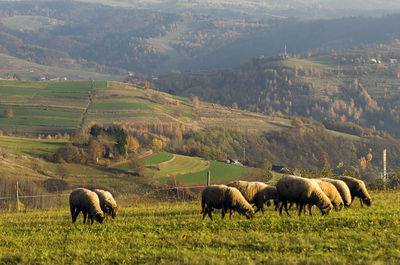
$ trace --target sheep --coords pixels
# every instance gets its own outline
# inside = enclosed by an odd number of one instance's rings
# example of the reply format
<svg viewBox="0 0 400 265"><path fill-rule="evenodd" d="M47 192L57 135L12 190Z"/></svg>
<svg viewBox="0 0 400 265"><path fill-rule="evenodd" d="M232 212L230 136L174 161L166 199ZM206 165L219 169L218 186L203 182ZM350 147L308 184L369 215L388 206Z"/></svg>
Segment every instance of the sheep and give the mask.
<svg viewBox="0 0 400 265"><path fill-rule="evenodd" d="M351 205L352 201L351 193L350 192L349 188L345 182L341 180L337 179L323 178L320 179L327 182L328 182L334 185L337 189L341 196L343 200L344 204L345 207L349 207Z"/></svg>
<svg viewBox="0 0 400 265"><path fill-rule="evenodd" d="M254 214L254 210L250 204L246 200L243 196L238 189L224 185L212 185L205 188L202 193L202 198L201 203L202 205L203 221L207 213L212 221L212 213L213 208L222 209L222 220L228 210L235 210L241 214L246 216L248 219L252 218Z"/></svg>
<svg viewBox="0 0 400 265"><path fill-rule="evenodd" d="M109 215L114 219L116 217L119 208L111 193L107 191L99 189L95 189L94 192L98 195L100 202L100 206L102 210L105 214L106 216Z"/></svg>
<svg viewBox="0 0 400 265"><path fill-rule="evenodd" d="M338 177L338 179L344 181L347 185L349 188L351 194L352 202L354 199L354 197L359 197L361 206L363 206L363 201L367 206L371 206L372 202L372 200L363 181L349 176L340 176L342 177Z"/></svg>
<svg viewBox="0 0 400 265"><path fill-rule="evenodd" d="M263 205L271 200L275 200L278 198L277 195L276 187L268 185L264 183L260 182L234 181L227 184L227 186L237 188L241 192L244 197L250 204L254 204L257 208L255 212L256 214L260 209L264 215L264 210Z"/></svg>
<svg viewBox="0 0 400 265"><path fill-rule="evenodd" d="M311 179L314 181L318 184L321 189L327 196L330 200L335 209L335 210L340 211L344 206L344 202L341 196L336 187L332 184L328 182L321 179ZM310 216L311 214L311 207L309 208L310 212Z"/></svg>
<svg viewBox="0 0 400 265"><path fill-rule="evenodd" d="M333 207L331 202L315 181L296 176L291 175L287 175L278 180L276 186L277 190L279 199L282 203L279 209L281 216L282 212L282 208L285 207L286 214L290 215L287 209L287 201L296 203L300 205L299 210L299 216L300 216L304 206L308 204L313 205L317 205L323 215L329 213Z"/></svg>
<svg viewBox="0 0 400 265"><path fill-rule="evenodd" d="M94 217L99 223L102 223L104 219L104 214L100 206L100 201L98 195L94 192L84 188L77 188L71 192L69 199L71 214L73 224L76 220L78 215L82 211L84 219L83 223L86 223L86 219L87 215L90 220L92 225Z"/></svg>

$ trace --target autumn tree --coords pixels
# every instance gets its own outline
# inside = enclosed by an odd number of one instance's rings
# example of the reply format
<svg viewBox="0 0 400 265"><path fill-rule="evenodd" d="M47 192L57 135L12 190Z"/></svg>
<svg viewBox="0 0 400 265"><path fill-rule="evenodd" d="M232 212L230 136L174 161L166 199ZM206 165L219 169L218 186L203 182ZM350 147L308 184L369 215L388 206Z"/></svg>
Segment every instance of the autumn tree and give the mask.
<svg viewBox="0 0 400 265"><path fill-rule="evenodd" d="M199 100L197 96L191 95L190 98L193 104L194 109L195 108L198 108L199 106Z"/></svg>
<svg viewBox="0 0 400 265"><path fill-rule="evenodd" d="M10 108L8 108L4 110L4 116L8 118L14 117L13 116L13 110Z"/></svg>
<svg viewBox="0 0 400 265"><path fill-rule="evenodd" d="M238 110L239 109L238 104L237 102L233 102L232 105L232 109Z"/></svg>
<svg viewBox="0 0 400 265"><path fill-rule="evenodd" d="M162 140L155 138L154 138L151 143L151 149L154 151L158 151L162 149L163 144Z"/></svg>
<svg viewBox="0 0 400 265"><path fill-rule="evenodd" d="M318 167L322 169L327 169L331 167L329 160L329 157L328 153L324 152L322 152L318 160Z"/></svg>
<svg viewBox="0 0 400 265"><path fill-rule="evenodd" d="M140 145L139 146L139 141L134 137L130 135L128 137L127 135L127 140L128 152L131 152L136 153Z"/></svg>

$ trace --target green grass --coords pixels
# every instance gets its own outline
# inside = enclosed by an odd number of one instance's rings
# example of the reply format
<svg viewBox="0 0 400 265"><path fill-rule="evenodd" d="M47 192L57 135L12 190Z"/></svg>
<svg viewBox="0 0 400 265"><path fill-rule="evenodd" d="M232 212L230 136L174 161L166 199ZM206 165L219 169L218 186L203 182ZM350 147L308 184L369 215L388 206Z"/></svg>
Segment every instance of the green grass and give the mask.
<svg viewBox="0 0 400 265"><path fill-rule="evenodd" d="M101 103L97 103L95 102L91 105L90 110L151 110L152 108L148 106L148 105L144 103L134 102L115 102Z"/></svg>
<svg viewBox="0 0 400 265"><path fill-rule="evenodd" d="M184 203L166 203L144 204L131 203L127 206L122 206L116 219L103 224L82 225L82 215L78 216L77 224L72 224L67 206L56 210L29 210L17 213L5 211L0 212L0 263L19 264L156 264L337 264L398 264L400 257L400 207L398 203L399 191L372 193L375 204L371 207L360 208L358 204L340 212L335 212L323 217L315 210L314 216L280 216L270 208L263 217L259 212L253 219L249 220L235 213L230 221L229 217L221 220L217 210L214 221L201 219L200 202Z"/></svg>
<svg viewBox="0 0 400 265"><path fill-rule="evenodd" d="M157 153L158 154L154 156L149 158L142 161L144 165L147 165L158 164L172 159L174 155L170 153L161 151Z"/></svg>
<svg viewBox="0 0 400 265"><path fill-rule="evenodd" d="M197 157L192 157L180 155L175 154L173 158L168 161L156 165L160 170L148 170L148 174L155 177L174 176L181 174L185 174L199 172L204 170L209 167L209 162L201 158Z"/></svg>
<svg viewBox="0 0 400 265"><path fill-rule="evenodd" d="M25 138L4 136L0 136L0 147L6 148L10 152L15 154L24 155L45 155L54 152L59 148L65 145L69 141L63 140L55 140L39 139Z"/></svg>
<svg viewBox="0 0 400 265"><path fill-rule="evenodd" d="M211 183L226 183L229 181L239 179L245 177L247 171L245 167L240 166L236 165L232 165L221 162L215 161L210 161L210 167L202 171L191 173L179 175L175 176L176 180L181 183L186 184L205 184L206 180L207 172L210 171L211 177ZM165 177L157 179L162 183L167 182L171 177Z"/></svg>
<svg viewBox="0 0 400 265"><path fill-rule="evenodd" d="M186 102L190 102L190 99L186 97L176 96L177 95L172 95L172 98Z"/></svg>

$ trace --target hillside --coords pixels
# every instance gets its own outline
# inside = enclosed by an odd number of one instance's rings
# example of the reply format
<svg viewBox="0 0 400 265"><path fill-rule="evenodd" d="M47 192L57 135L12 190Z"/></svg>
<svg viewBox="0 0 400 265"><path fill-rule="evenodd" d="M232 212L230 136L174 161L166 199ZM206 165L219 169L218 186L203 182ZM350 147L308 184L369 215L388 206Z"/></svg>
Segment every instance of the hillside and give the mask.
<svg viewBox="0 0 400 265"><path fill-rule="evenodd" d="M86 130L95 123L105 126L116 125L123 128L138 139L142 147L150 148L154 139L161 139L164 150L179 154L219 160L230 158L245 159L252 165L257 165L265 159L274 164L280 164L290 167L318 169L327 165L334 167L341 162L345 164L345 169L359 170L359 160L371 153L373 159L367 168L370 175L379 174L381 152L384 148L388 149L390 168L396 168L399 162L395 159L400 149L398 140L382 132L367 129L351 123L333 122L320 123L311 119L302 119L275 114L266 116L258 113L234 109L210 103L191 101L190 99L118 82L93 81L47 82L17 81L0 81L1 105L0 131L7 135L26 135L56 138L65 138L64 132L70 134L78 130ZM7 116L11 109L12 115Z"/></svg>
<svg viewBox="0 0 400 265"><path fill-rule="evenodd" d="M343 122L352 122L360 125L378 130L384 130L400 136L400 114L399 103L400 95L399 91L400 83L400 45L397 41L389 45L374 45L351 49L313 55L309 53L305 58L289 54L288 58L278 57L258 57L238 68L210 71L204 71L171 75L160 77L154 85L164 91L175 90L178 95L187 96L191 94L198 96L201 100L214 102L230 107L235 101L239 108L266 114L272 114L278 112L286 115L308 117L321 121L326 118Z"/></svg>
<svg viewBox="0 0 400 265"><path fill-rule="evenodd" d="M48 68L48 75L52 77L63 76L82 78L77 72L68 74L68 69L78 69L105 74L125 75L129 72L135 72L136 76L180 71L190 71L202 69L214 69L239 66L244 62L260 55L271 56L281 53L286 44L290 52L302 54L312 51L316 51L347 48L362 44L381 43L390 43L400 36L398 26L400 15L393 14L400 5L386 2L387 9L376 10L375 6L383 8L381 0L370 0L377 3L359 5L346 3L352 9L347 9L336 3L315 4L309 1L286 1L282 3L275 1L227 1L215 3L201 0L188 2L177 0L165 2L151 1L51 1L4 1L0 2L0 53ZM9 66L5 72L0 72L0 76L4 76L8 73L17 73L24 78L40 79L41 72L23 72L20 64ZM8 58L0 55L0 65Z"/></svg>

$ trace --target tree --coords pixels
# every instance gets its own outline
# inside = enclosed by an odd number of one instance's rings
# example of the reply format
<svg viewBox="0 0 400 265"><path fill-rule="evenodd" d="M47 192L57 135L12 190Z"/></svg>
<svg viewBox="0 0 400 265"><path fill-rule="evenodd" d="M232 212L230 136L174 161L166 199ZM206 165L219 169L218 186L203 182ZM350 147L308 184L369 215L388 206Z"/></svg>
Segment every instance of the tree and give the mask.
<svg viewBox="0 0 400 265"><path fill-rule="evenodd" d="M139 141L134 137L130 135L127 138L128 153L129 152L131 152L136 153L140 145L139 146Z"/></svg>
<svg viewBox="0 0 400 265"><path fill-rule="evenodd" d="M318 165L320 169L327 169L331 167L331 166L329 162L329 157L328 153L324 152L322 152L318 160Z"/></svg>
<svg viewBox="0 0 400 265"><path fill-rule="evenodd" d="M238 110L239 109L238 104L237 102L233 102L232 105L232 109Z"/></svg>
<svg viewBox="0 0 400 265"><path fill-rule="evenodd" d="M193 104L194 109L195 108L198 108L199 106L199 100L197 96L191 95L190 94L190 98Z"/></svg>
<svg viewBox="0 0 400 265"><path fill-rule="evenodd" d="M163 144L162 140L154 138L151 143L151 149L154 151L158 151L162 149Z"/></svg>

